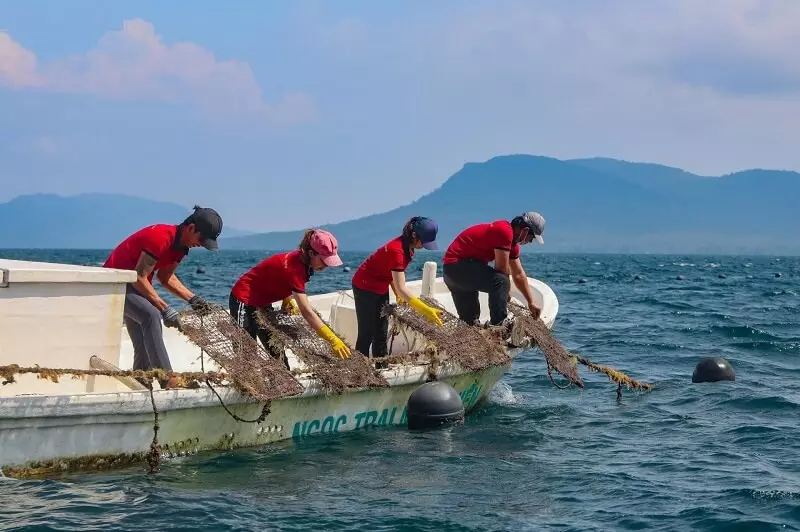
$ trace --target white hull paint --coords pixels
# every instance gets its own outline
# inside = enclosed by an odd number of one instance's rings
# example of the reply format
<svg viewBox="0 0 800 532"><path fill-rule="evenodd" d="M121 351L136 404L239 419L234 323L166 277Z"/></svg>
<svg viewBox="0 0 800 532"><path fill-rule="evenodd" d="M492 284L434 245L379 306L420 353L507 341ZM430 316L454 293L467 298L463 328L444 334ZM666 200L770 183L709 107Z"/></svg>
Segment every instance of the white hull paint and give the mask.
<svg viewBox="0 0 800 532"><path fill-rule="evenodd" d="M59 384L36 382L36 395L30 395L22 379L4 388L21 387L12 395L0 396L0 470L8 476L21 477L71 470L88 470L141 463L150 450L154 432L154 413L149 391L132 391L109 377L87 378L85 393L74 393L75 381L66 375ZM404 426L406 402L412 392L429 379L427 363L392 367L381 371L391 387L352 391L339 395L326 395L318 383L303 376L297 378L306 390L301 395L273 400L262 423L237 422L222 406L216 395L204 385L199 389L159 390L153 392L159 427L157 437L164 458L204 451L256 446L279 441L358 430L373 426ZM438 369L437 378L451 384L460 393L467 413L485 397L511 365L505 365L472 372L445 366ZM352 345L355 339L352 303L347 293L312 295L313 304ZM199 371L199 349L173 330L165 329L165 338L175 371ZM263 405L227 387L213 385L230 412L246 420L256 420L261 413ZM424 280L408 283L413 292L433 296L452 312L452 301L442 280L435 277L435 263L427 263ZM551 327L558 311L558 303L551 289L539 281L530 278L530 283L543 309L542 319ZM119 367L130 367L133 353L126 333L122 332ZM292 369L303 367L298 359L287 351ZM206 357L205 370L219 370L217 366ZM407 348L403 341L395 341L394 353ZM482 293L482 307L485 315L487 302ZM60 367L56 364L40 362L44 367ZM515 357L520 351L515 349L509 353ZM522 294L511 292L519 300Z"/></svg>

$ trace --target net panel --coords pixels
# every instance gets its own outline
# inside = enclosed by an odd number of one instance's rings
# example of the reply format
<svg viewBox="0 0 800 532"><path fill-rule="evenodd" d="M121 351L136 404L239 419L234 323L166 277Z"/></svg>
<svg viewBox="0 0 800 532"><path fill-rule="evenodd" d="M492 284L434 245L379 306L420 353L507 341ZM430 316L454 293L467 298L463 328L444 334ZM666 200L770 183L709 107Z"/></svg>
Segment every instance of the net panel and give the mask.
<svg viewBox="0 0 800 532"><path fill-rule="evenodd" d="M271 357L264 348L243 329L234 322L226 308L212 303L208 311L200 312L189 309L180 312L181 331L191 341L203 349L208 356L227 372L228 377L239 391L261 401L268 401L275 398L297 395L303 391L303 387L292 375L282 360Z"/></svg>
<svg viewBox="0 0 800 532"><path fill-rule="evenodd" d="M288 348L301 360L313 377L319 380L326 391L330 393L340 393L346 390L370 387L388 387L389 383L385 379L377 370L368 358L350 346L351 356L345 359L341 359L333 353L329 343L316 333L301 314L291 314L281 311L265 309L259 309L256 313L256 320L259 325L267 330L270 336L269 345L273 352L282 353Z"/></svg>

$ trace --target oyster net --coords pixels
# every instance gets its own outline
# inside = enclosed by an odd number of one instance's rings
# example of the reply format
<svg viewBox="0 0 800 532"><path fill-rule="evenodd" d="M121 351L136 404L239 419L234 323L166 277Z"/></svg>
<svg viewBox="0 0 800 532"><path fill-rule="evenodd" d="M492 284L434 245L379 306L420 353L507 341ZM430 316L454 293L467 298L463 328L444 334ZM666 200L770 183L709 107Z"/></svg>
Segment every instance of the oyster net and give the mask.
<svg viewBox="0 0 800 532"><path fill-rule="evenodd" d="M188 339L200 347L216 364L225 369L229 378L236 389L260 401L300 394L304 389L292 375L282 361L272 357L242 328L235 323L226 308L210 303L208 311L199 312L189 309L180 312L181 331Z"/></svg>
<svg viewBox="0 0 800 532"><path fill-rule="evenodd" d="M528 308L512 301L508 305L508 311L514 315L514 324L510 335L511 341L514 345L530 347L537 347L543 352L549 371L551 368L566 377L570 382L583 388L584 384L578 373L575 359L553 335L541 319L534 319Z"/></svg>
<svg viewBox="0 0 800 532"><path fill-rule="evenodd" d="M438 362L448 362L455 363L468 370L473 371L484 369L490 366L498 366L510 363L511 358L504 347L502 331L496 331L470 326L448 311L438 302L428 297L423 296L419 298L430 306L441 310L442 327L430 322L408 305L397 305L393 304L385 306L383 312L391 318L391 334L393 338L404 332L416 332L425 339L425 344L419 346L420 350L432 354ZM411 352L417 351L416 347L412 341Z"/></svg>
<svg viewBox="0 0 800 532"><path fill-rule="evenodd" d="M259 309L255 314L257 323L268 331L270 336L269 343L272 350L283 354L288 347L306 367L305 371L320 381L324 389L330 393L340 393L345 390L372 387L388 387L389 383L377 371L369 359L349 345L352 355L344 360L337 357L331 349L330 344L316 333L301 314L291 314L281 311Z"/></svg>

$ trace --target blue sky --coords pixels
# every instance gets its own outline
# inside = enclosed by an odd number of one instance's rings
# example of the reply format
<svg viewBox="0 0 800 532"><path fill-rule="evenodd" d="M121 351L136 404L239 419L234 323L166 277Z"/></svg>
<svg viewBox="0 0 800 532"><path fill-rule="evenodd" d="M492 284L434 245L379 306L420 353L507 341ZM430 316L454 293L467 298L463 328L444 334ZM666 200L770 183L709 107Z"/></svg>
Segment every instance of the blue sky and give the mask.
<svg viewBox="0 0 800 532"><path fill-rule="evenodd" d="M199 203L217 208L230 226L260 230L280 230L344 220L403 205L430 191L466 163L509 153L532 153L562 158L604 156L674 165L702 174L718 174L754 167L800 170L800 61L800 3L796 0L618 0L375 2L241 1L237 2L73 1L3 2L0 19L0 202L26 193L122 192L189 205Z"/></svg>

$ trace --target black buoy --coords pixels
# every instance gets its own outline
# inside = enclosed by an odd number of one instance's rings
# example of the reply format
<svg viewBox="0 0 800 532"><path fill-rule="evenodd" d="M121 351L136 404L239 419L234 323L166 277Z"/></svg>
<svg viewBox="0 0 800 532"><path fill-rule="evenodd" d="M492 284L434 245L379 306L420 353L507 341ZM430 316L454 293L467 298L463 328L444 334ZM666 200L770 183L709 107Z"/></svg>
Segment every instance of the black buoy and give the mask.
<svg viewBox="0 0 800 532"><path fill-rule="evenodd" d="M580 284L584 284L588 282L587 279L583 278L579 279L578 283Z"/></svg>
<svg viewBox="0 0 800 532"><path fill-rule="evenodd" d="M718 278L723 279L725 279L727 276L726 275L721 273L721 274L718 275Z"/></svg>
<svg viewBox="0 0 800 532"><path fill-rule="evenodd" d="M634 280L641 280L642 278L642 276L640 275L635 275L634 278Z"/></svg>
<svg viewBox="0 0 800 532"><path fill-rule="evenodd" d="M349 266L344 266L343 269L344 272L350 272L351 270Z"/></svg>
<svg viewBox="0 0 800 532"><path fill-rule="evenodd" d="M707 357L698 363L692 375L692 382L696 383L724 381L735 381L735 372L732 366L726 359L718 357Z"/></svg>
<svg viewBox="0 0 800 532"><path fill-rule="evenodd" d="M676 280L684 280L684 277L682 275L678 275L677 277L676 275Z"/></svg>
<svg viewBox="0 0 800 532"><path fill-rule="evenodd" d="M196 268L196 273L200 274L204 274L206 271L204 267L200 266Z"/></svg>
<svg viewBox="0 0 800 532"><path fill-rule="evenodd" d="M409 429L417 429L432 428L446 423L462 421L465 413L463 402L457 391L448 383L441 381L427 382L415 390L410 396L407 403L407 420Z"/></svg>
<svg viewBox="0 0 800 532"><path fill-rule="evenodd" d="M782 277L782 274L780 273L775 273L775 277L778 278Z"/></svg>

